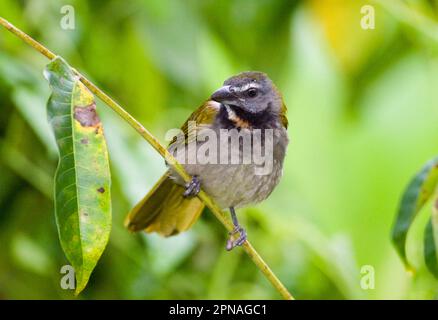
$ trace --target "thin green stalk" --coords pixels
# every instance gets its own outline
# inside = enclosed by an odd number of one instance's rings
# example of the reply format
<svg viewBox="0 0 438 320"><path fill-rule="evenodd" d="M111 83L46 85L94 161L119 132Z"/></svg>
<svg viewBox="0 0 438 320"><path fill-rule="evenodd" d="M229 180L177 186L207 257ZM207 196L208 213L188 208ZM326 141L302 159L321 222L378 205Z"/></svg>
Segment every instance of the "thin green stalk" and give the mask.
<svg viewBox="0 0 438 320"><path fill-rule="evenodd" d="M133 117L116 102L80 73L72 67L72 69L83 84L136 130L167 162L187 183L192 179L185 171L183 167L177 161L157 139ZM243 245L244 250L252 260L283 298L292 301L293 297L262 258L247 240ZM2 17L0 17L0 24L29 45L51 60L55 58L55 54L41 44L19 29L14 26ZM212 212L216 217L225 227L229 231L233 231L233 225L221 210L209 196L205 192L201 190L198 196Z"/></svg>

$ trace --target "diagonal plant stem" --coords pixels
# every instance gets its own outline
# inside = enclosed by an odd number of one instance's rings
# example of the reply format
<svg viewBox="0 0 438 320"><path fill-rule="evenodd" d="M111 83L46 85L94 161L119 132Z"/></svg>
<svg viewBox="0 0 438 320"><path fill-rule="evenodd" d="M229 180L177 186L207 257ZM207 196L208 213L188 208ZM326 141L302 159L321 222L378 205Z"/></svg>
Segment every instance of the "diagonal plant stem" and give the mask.
<svg viewBox="0 0 438 320"><path fill-rule="evenodd" d="M84 85L137 131L159 154L166 159L167 163L187 182L190 182L191 178L185 171L183 167L177 161L155 137L132 116L110 97L80 73L72 67L72 69ZM243 245L244 250L264 275L281 295L284 299L293 300L293 297L250 243L249 241L245 241ZM29 45L51 60L57 56L51 51L0 16L0 24ZM198 196L201 199L228 231L232 231L234 229L233 225L217 205L202 189Z"/></svg>

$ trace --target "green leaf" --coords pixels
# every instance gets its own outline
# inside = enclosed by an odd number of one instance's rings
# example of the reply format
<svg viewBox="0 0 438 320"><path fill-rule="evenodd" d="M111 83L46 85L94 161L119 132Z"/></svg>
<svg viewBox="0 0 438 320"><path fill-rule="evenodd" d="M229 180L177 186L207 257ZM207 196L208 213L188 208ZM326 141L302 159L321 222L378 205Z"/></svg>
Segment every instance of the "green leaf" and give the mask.
<svg viewBox="0 0 438 320"><path fill-rule="evenodd" d="M438 199L434 202L433 212L431 218L426 226L424 238L424 256L426 265L432 274L438 279L438 256L436 248L438 247Z"/></svg>
<svg viewBox="0 0 438 320"><path fill-rule="evenodd" d="M55 214L61 244L67 258L75 269L76 279L76 294L80 293L85 287L92 271L103 252L108 241L111 225L110 175L107 148L100 119L96 113L96 107L93 96L74 74L66 62L61 58L57 57L46 67L45 75L52 89L52 94L47 104L48 119L53 129L59 151L59 162L55 177Z"/></svg>
<svg viewBox="0 0 438 320"><path fill-rule="evenodd" d="M408 186L402 198L397 218L394 225L392 233L392 240L400 256L408 269L410 268L406 255L406 240L408 231L418 213L427 201L430 199L434 192L438 183L438 157L437 157L426 164L423 168L412 180Z"/></svg>

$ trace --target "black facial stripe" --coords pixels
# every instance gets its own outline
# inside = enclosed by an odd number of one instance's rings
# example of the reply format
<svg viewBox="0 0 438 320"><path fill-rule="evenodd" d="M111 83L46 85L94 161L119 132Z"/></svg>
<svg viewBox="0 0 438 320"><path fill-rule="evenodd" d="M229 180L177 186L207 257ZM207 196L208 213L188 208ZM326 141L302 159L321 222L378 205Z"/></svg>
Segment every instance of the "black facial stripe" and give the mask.
<svg viewBox="0 0 438 320"><path fill-rule="evenodd" d="M236 106L230 105L229 106L234 112L236 116L243 121L248 123L252 128L262 129L267 128L274 128L278 127L278 116L272 112L271 107L271 103L269 103L266 109L262 111L257 113L253 113L247 112L240 108ZM236 128L239 129L234 121L230 120L228 112L225 106L222 103L220 109L216 117L216 123L220 128L227 129L232 129Z"/></svg>
<svg viewBox="0 0 438 320"><path fill-rule="evenodd" d="M270 128L275 127L276 122L278 117L272 112L271 107L271 102L269 102L267 106L264 110L257 113L252 113L245 110L236 106L230 105L230 108L235 112L236 116L244 121L250 123L251 127L258 128Z"/></svg>

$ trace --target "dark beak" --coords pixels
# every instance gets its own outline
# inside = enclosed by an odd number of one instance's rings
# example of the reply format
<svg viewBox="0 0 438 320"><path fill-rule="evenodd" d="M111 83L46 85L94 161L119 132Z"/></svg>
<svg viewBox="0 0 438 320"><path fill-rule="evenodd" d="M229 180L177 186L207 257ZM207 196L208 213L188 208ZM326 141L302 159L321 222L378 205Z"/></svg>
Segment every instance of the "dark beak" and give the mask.
<svg viewBox="0 0 438 320"><path fill-rule="evenodd" d="M220 103L233 100L235 98L233 92L231 92L230 88L231 87L227 85L222 87L216 91L211 95L211 99L215 101Z"/></svg>

